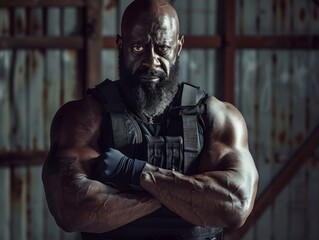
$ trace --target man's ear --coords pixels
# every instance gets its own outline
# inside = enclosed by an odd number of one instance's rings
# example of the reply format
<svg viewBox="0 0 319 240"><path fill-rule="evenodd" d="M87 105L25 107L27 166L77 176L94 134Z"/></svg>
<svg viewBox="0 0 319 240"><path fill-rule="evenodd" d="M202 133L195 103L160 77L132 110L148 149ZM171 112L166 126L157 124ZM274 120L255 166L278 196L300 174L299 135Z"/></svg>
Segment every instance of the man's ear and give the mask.
<svg viewBox="0 0 319 240"><path fill-rule="evenodd" d="M119 51L122 50L122 40L121 36L117 34L116 41L117 47Z"/></svg>
<svg viewBox="0 0 319 240"><path fill-rule="evenodd" d="M179 58L180 54L180 53L183 47L184 41L184 36L181 36L178 41L178 50L177 55Z"/></svg>

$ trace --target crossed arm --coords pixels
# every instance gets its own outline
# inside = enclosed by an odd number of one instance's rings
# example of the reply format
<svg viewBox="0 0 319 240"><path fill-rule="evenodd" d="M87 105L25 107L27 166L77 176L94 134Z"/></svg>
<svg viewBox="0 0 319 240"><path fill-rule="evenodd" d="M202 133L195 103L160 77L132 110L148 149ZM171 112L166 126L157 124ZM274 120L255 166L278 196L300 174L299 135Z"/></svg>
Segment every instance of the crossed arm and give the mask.
<svg viewBox="0 0 319 240"><path fill-rule="evenodd" d="M170 170L163 169L147 164L141 175L140 184L146 191L132 193L119 191L92 179L92 166L95 158L101 154L98 143L103 114L101 109L93 99L88 98L79 102L70 103L61 108L56 115L52 124L51 135L51 147L43 168L43 179L48 205L59 226L68 231L104 232L117 228L157 210L164 205L188 221L201 226L218 226L237 227L243 223L252 209L256 193L258 175L253 161L248 149L246 127L243 119L234 107L220 102L214 98L208 99L208 114L205 120L208 127L205 134L205 145L200 159L199 170L197 174L192 176L186 176Z"/></svg>

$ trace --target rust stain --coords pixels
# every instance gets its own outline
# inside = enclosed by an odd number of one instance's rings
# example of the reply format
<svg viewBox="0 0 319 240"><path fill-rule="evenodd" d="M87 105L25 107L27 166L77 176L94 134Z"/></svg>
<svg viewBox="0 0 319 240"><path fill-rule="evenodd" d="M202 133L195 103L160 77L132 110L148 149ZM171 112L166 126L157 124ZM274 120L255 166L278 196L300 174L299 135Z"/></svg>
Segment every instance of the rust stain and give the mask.
<svg viewBox="0 0 319 240"><path fill-rule="evenodd" d="M60 105L63 105L64 104L65 96L65 91L63 87L62 88L60 94Z"/></svg>
<svg viewBox="0 0 319 240"><path fill-rule="evenodd" d="M261 20L259 14L256 18L256 29L258 33L260 30L260 26Z"/></svg>
<svg viewBox="0 0 319 240"><path fill-rule="evenodd" d="M19 202L22 197L23 186L23 182L21 178L13 171L12 170L11 177L11 189L10 187L11 193L11 199L16 202Z"/></svg>
<svg viewBox="0 0 319 240"><path fill-rule="evenodd" d="M274 162L276 163L280 163L279 153L278 155L278 153L274 153L273 156Z"/></svg>
<svg viewBox="0 0 319 240"><path fill-rule="evenodd" d="M24 32L23 20L22 20L20 16L15 22L15 34L19 34Z"/></svg>
<svg viewBox="0 0 319 240"><path fill-rule="evenodd" d="M254 105L254 109L257 113L259 110L259 105L260 104L256 103Z"/></svg>
<svg viewBox="0 0 319 240"><path fill-rule="evenodd" d="M274 139L276 138L276 132L274 128L272 128L271 133L271 138Z"/></svg>
<svg viewBox="0 0 319 240"><path fill-rule="evenodd" d="M106 6L105 9L108 11L112 9L112 8L116 8L119 4L119 0L110 0Z"/></svg>
<svg viewBox="0 0 319 240"><path fill-rule="evenodd" d="M306 12L305 8L301 8L299 12L299 16L300 20L302 23L305 22Z"/></svg>
<svg viewBox="0 0 319 240"><path fill-rule="evenodd" d="M36 70L38 66L38 63L34 52L33 51L30 55L31 67L32 70Z"/></svg>
<svg viewBox="0 0 319 240"><path fill-rule="evenodd" d="M276 65L277 63L277 56L274 52L274 54L272 54L272 61L273 65Z"/></svg>
<svg viewBox="0 0 319 240"><path fill-rule="evenodd" d="M310 101L309 96L307 96L305 102L306 102L305 111L305 127L307 131L310 127L311 116L310 105Z"/></svg>
<svg viewBox="0 0 319 240"><path fill-rule="evenodd" d="M297 144L301 144L304 138L304 134L303 133L299 133L295 136L295 140Z"/></svg>
<svg viewBox="0 0 319 240"><path fill-rule="evenodd" d="M287 5L286 0L280 0L279 4L280 12L280 23L281 29L285 29L284 28L286 24L286 21L285 21L287 14Z"/></svg>
<svg viewBox="0 0 319 240"><path fill-rule="evenodd" d="M282 130L278 135L278 139L280 144L284 144L285 143L287 138L287 134L285 130Z"/></svg>

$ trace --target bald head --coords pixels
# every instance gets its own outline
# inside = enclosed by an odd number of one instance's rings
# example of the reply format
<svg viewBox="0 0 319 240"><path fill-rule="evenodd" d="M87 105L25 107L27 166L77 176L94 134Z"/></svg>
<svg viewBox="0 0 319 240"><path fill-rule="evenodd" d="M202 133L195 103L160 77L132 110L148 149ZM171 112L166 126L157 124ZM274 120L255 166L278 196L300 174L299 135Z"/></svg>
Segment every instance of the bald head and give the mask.
<svg viewBox="0 0 319 240"><path fill-rule="evenodd" d="M124 38L126 33L132 31L136 25L142 24L145 26L149 25L150 28L154 28L159 19L166 19L170 26L172 31L175 31L178 36L179 34L179 22L177 14L175 10L168 0L135 0L127 7L123 15L121 25L121 33Z"/></svg>

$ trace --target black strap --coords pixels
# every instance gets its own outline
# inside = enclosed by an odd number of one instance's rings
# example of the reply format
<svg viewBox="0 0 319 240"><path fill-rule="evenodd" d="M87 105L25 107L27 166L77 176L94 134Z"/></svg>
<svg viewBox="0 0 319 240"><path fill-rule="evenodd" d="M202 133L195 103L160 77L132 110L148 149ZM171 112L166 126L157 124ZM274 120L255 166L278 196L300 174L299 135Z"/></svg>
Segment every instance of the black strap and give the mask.
<svg viewBox="0 0 319 240"><path fill-rule="evenodd" d="M121 148L130 144L129 139L128 129L126 123L126 118L123 116L128 113L122 97L119 91L119 89L116 83L110 80L105 80L94 88L88 90L88 93L95 97L97 101L101 103L104 108L110 115L111 122L113 133L113 142L115 148ZM130 120L135 121L134 118Z"/></svg>
<svg viewBox="0 0 319 240"><path fill-rule="evenodd" d="M198 115L203 111L199 104L200 102L206 95L204 91L199 91L199 89L192 85L184 83L183 86L181 105L181 110L180 112L182 116L183 125L184 143L184 173L190 172L191 164L198 155L201 149L200 144L198 120Z"/></svg>

